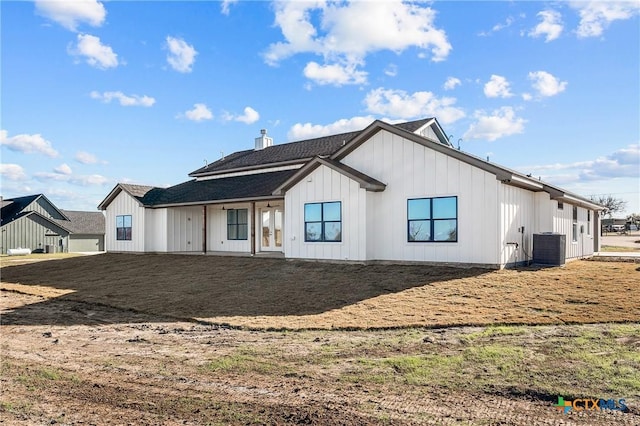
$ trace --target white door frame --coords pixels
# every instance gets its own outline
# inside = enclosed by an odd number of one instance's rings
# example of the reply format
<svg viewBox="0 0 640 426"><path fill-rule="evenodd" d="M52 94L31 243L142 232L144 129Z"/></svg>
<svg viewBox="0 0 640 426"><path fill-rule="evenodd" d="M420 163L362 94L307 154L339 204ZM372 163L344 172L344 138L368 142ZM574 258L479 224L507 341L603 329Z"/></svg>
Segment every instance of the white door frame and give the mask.
<svg viewBox="0 0 640 426"><path fill-rule="evenodd" d="M276 207L263 207L259 209L258 222L259 226L258 237L260 251L283 251L283 229L284 213L282 207L274 206Z"/></svg>

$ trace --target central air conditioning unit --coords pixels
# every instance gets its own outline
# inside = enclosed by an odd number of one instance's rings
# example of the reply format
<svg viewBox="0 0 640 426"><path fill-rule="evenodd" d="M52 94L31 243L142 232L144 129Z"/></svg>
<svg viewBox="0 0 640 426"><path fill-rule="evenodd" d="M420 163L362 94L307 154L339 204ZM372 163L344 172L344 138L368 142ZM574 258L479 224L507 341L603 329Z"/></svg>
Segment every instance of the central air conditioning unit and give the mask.
<svg viewBox="0 0 640 426"><path fill-rule="evenodd" d="M533 263L538 264L560 266L565 264L566 250L566 234L552 233L547 233L533 234Z"/></svg>

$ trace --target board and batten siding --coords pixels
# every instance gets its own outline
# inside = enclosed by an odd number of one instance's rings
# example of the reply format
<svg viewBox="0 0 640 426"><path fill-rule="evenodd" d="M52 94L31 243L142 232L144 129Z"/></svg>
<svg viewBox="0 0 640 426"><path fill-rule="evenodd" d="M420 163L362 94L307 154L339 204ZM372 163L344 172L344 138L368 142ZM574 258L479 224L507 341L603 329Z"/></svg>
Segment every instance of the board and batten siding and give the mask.
<svg viewBox="0 0 640 426"><path fill-rule="evenodd" d="M536 219L536 197L534 192L524 189L500 183L501 190L500 205L500 220L499 225L501 265L512 265L518 263L524 263L532 258L533 248L533 233L538 233Z"/></svg>
<svg viewBox="0 0 640 426"><path fill-rule="evenodd" d="M36 215L32 215L20 218L2 227L1 238L1 253L6 254L8 249L25 248L31 249L32 251L40 249L45 250L47 246L52 246L53 252L62 252L67 251L68 243L68 232Z"/></svg>
<svg viewBox="0 0 640 426"><path fill-rule="evenodd" d="M168 252L167 226L168 208L162 208L160 209L145 209L145 252Z"/></svg>
<svg viewBox="0 0 640 426"><path fill-rule="evenodd" d="M105 221L105 243L107 251L120 252L145 252L145 208L140 205L139 202L124 191L121 191L113 200L106 211ZM116 216L121 215L132 215L132 240L116 240Z"/></svg>
<svg viewBox="0 0 640 426"><path fill-rule="evenodd" d="M579 258L593 255L594 251L594 228L593 223L597 212L591 211L591 226L590 230L587 221L587 209L578 206L577 211L578 215L577 220L577 236L576 241L573 241L573 235L572 231L573 221L573 205L569 203L565 202L562 209L558 209L556 204L553 220L553 232L566 235L566 259Z"/></svg>
<svg viewBox="0 0 640 426"><path fill-rule="evenodd" d="M366 220L367 225L366 242L366 256L368 260L415 261L443 263L479 264L487 266L497 266L500 261L498 250L498 182L495 175L392 133L381 130L345 157L342 162L386 184L384 192L367 193ZM456 195L458 204L458 217L457 242L408 242L407 199L439 197ZM365 220L365 215L358 219Z"/></svg>
<svg viewBox="0 0 640 426"><path fill-rule="evenodd" d="M367 191L361 188L359 183L325 165L321 165L286 192L285 199L285 205L286 219L284 224L283 241L285 257L290 258L297 258L358 261L366 260L366 252L367 228L366 224L367 212ZM306 203L330 202L341 201L342 237L342 242L305 242L305 236L304 207Z"/></svg>
<svg viewBox="0 0 640 426"><path fill-rule="evenodd" d="M167 246L169 252L194 252L202 251L203 233L203 209L200 205L195 207L183 207L169 208L167 212Z"/></svg>
<svg viewBox="0 0 640 426"><path fill-rule="evenodd" d="M243 203L241 204L212 205L207 207L207 251L240 252L249 253L251 250L251 203ZM227 213L228 209L248 209L248 219L247 230L248 238L245 240L227 240ZM253 220L256 221L255 214ZM224 205L225 210L222 210Z"/></svg>

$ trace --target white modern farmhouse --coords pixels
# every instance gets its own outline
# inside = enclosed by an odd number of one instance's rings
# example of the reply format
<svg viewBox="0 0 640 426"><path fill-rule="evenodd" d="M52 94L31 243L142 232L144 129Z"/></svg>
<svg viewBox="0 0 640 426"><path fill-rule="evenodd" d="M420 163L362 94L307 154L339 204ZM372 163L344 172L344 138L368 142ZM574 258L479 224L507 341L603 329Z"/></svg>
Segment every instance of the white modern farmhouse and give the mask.
<svg viewBox="0 0 640 426"><path fill-rule="evenodd" d="M229 252L251 254L279 252L288 258L358 261L426 262L499 268L539 258L557 257L561 265L567 259L589 256L599 249L599 212L602 207L582 197L453 148L436 119L430 118L393 125L376 120L363 130L285 144L274 144L264 131L255 141L255 148L234 153L189 174L192 180L165 189L119 183L98 207L106 212L106 250L117 252Z"/></svg>

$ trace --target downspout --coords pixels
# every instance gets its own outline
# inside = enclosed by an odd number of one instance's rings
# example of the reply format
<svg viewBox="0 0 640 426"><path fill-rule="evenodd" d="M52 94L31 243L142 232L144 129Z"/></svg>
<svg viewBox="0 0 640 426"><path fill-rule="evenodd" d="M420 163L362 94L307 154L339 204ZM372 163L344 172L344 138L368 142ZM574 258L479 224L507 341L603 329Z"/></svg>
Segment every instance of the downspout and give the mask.
<svg viewBox="0 0 640 426"><path fill-rule="evenodd" d="M203 204L203 237L202 248L203 254L207 254L207 206Z"/></svg>

